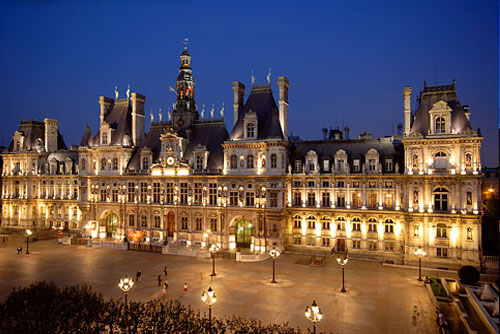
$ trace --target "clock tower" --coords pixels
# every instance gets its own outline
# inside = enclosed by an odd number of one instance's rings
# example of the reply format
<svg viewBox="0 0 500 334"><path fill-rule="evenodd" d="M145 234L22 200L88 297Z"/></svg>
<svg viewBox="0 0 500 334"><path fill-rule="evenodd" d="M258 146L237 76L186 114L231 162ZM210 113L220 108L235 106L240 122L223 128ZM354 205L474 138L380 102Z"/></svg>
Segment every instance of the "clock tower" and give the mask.
<svg viewBox="0 0 500 334"><path fill-rule="evenodd" d="M177 79L176 86L177 101L176 101L172 115L174 128L181 134L185 132L189 133L189 129L192 125L199 117L194 97L195 91L195 81L192 74L191 63L191 58L186 45L180 56L181 63Z"/></svg>

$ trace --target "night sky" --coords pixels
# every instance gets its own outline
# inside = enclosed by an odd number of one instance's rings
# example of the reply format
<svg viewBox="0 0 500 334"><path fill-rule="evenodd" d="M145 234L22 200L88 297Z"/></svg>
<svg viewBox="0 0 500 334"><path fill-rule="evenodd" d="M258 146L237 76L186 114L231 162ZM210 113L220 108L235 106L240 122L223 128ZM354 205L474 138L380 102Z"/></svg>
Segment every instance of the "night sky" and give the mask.
<svg viewBox="0 0 500 334"><path fill-rule="evenodd" d="M166 109L175 100L175 95L168 91L168 84L175 85L184 38L188 36L196 87L196 98L199 109L205 103L207 111L213 103L218 111L224 101L228 131L232 129L232 81L246 83L248 95L252 68L259 83L265 83L269 67L273 69L271 79L277 100L277 76L286 75L290 81L289 130L304 139L320 139L322 127L350 126L352 138L365 130L378 137L396 133L398 122L403 122L403 86L412 85L412 108L425 79L428 85L451 83L454 77L460 102L470 105L472 127L481 129L484 138L482 154L483 165L498 166L498 39L498 1L357 1L121 1L0 1L0 80L1 102L0 145L8 145L21 119L56 118L67 145L79 143L88 122L94 135L98 129L99 116L98 96L114 97L114 85L118 86L122 98L129 82L132 90L147 96L146 110Z"/></svg>

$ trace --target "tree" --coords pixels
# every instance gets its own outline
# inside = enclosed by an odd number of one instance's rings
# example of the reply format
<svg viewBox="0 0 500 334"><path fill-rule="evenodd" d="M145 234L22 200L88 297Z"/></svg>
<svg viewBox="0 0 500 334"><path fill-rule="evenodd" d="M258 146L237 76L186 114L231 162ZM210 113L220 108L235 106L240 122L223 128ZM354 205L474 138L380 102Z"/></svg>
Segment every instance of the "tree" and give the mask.
<svg viewBox="0 0 500 334"><path fill-rule="evenodd" d="M499 248L500 241L499 224L500 216L499 199L498 195L492 195L486 202L483 206L484 213L482 219L482 237L483 255L489 255L498 256L500 253L500 246Z"/></svg>

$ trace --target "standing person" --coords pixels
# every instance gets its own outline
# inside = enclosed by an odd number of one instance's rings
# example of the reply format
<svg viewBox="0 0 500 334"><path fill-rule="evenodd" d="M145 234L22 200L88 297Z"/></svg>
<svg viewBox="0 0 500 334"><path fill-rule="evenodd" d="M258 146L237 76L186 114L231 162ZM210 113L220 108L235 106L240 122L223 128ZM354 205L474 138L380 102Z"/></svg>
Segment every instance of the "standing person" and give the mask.
<svg viewBox="0 0 500 334"><path fill-rule="evenodd" d="M162 280L161 275L158 275L157 279L158 281L158 286L161 287L161 284Z"/></svg>
<svg viewBox="0 0 500 334"><path fill-rule="evenodd" d="M139 269L138 274L138 281L141 281L142 279L142 273Z"/></svg>
<svg viewBox="0 0 500 334"><path fill-rule="evenodd" d="M22 247L18 247L17 250L17 254L19 255L22 251Z"/></svg>
<svg viewBox="0 0 500 334"><path fill-rule="evenodd" d="M167 276L168 274L168 268L165 264L164 271L164 275Z"/></svg>
<svg viewBox="0 0 500 334"><path fill-rule="evenodd" d="M168 283L169 282L165 281L163 287L164 292L166 292L168 288Z"/></svg>

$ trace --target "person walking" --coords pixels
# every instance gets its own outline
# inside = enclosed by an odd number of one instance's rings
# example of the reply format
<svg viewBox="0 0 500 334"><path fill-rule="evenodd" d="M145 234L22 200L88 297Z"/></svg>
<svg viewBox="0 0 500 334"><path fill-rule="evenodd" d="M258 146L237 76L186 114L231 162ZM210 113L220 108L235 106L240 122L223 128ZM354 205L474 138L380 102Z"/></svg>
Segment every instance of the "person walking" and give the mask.
<svg viewBox="0 0 500 334"><path fill-rule="evenodd" d="M165 264L164 269L164 274L167 278L168 272L168 268Z"/></svg>
<svg viewBox="0 0 500 334"><path fill-rule="evenodd" d="M18 247L17 250L17 254L20 255L22 251L22 247Z"/></svg>
<svg viewBox="0 0 500 334"><path fill-rule="evenodd" d="M161 287L162 280L161 275L158 275L157 279L158 281L158 287Z"/></svg>
<svg viewBox="0 0 500 334"><path fill-rule="evenodd" d="M165 293L166 292L168 288L168 283L166 280L163 285L163 289Z"/></svg>
<svg viewBox="0 0 500 334"><path fill-rule="evenodd" d="M137 271L136 274L136 282L142 281L141 280L141 271Z"/></svg>

